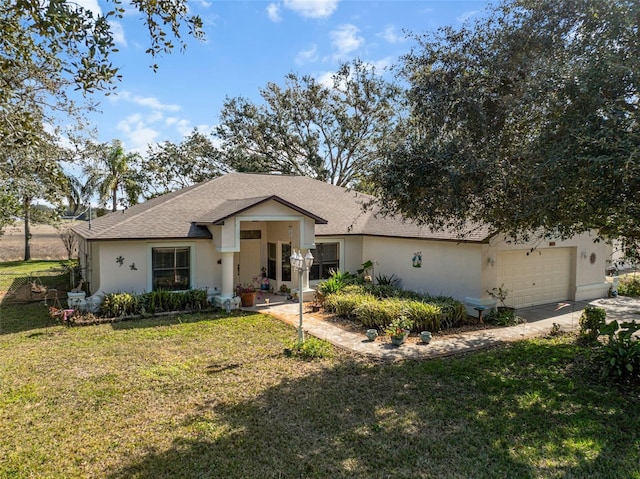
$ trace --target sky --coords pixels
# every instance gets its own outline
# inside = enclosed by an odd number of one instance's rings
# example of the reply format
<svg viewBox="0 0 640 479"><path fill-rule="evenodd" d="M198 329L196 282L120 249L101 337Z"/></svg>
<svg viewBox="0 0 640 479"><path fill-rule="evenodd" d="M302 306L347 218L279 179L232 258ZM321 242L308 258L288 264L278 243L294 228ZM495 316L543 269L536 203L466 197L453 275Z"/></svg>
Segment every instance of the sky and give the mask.
<svg viewBox="0 0 640 479"><path fill-rule="evenodd" d="M481 0L420 0L406 1L384 0L314 0L248 1L188 0L189 12L202 16L206 38L203 42L186 36L187 48L153 60L145 51L150 43L139 14L129 11L112 26L118 51L111 59L123 77L114 94L94 97L100 104L100 112L90 115L98 134L98 140L104 142L120 139L128 151L146 152L148 143L177 142L197 128L202 132L209 132L216 126L225 99L241 96L260 103L260 89L270 82L282 84L286 75L293 72L322 80L330 77L340 64L357 58L373 65L380 72L394 64L415 45L415 41L406 37L407 32L419 34L433 31L442 26L458 27L486 13L488 2ZM100 0L75 0L95 12L106 12L112 3ZM160 68L155 73L149 66L156 62Z"/></svg>

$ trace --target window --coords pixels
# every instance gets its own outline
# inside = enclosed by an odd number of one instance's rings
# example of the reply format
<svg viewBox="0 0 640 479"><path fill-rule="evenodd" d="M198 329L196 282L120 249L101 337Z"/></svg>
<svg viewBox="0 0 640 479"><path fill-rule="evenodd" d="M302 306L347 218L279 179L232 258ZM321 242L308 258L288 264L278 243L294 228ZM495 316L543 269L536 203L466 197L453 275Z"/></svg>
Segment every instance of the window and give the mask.
<svg viewBox="0 0 640 479"><path fill-rule="evenodd" d="M291 245L285 242L282 246L281 271L282 275L281 280L284 281L291 281L291 268L290 259L292 252Z"/></svg>
<svg viewBox="0 0 640 479"><path fill-rule="evenodd" d="M268 253L267 264L267 277L272 280L276 280L277 251L277 247L276 243L268 243L267 246Z"/></svg>
<svg viewBox="0 0 640 479"><path fill-rule="evenodd" d="M309 274L309 279L312 280L328 279L330 276L331 270L339 270L339 243L318 243L315 249L310 250L314 257L314 262Z"/></svg>
<svg viewBox="0 0 640 479"><path fill-rule="evenodd" d="M240 239L261 239L261 230L241 230L240 233Z"/></svg>
<svg viewBox="0 0 640 479"><path fill-rule="evenodd" d="M190 247L161 247L159 248L152 248L152 284L153 290L184 290L190 288Z"/></svg>

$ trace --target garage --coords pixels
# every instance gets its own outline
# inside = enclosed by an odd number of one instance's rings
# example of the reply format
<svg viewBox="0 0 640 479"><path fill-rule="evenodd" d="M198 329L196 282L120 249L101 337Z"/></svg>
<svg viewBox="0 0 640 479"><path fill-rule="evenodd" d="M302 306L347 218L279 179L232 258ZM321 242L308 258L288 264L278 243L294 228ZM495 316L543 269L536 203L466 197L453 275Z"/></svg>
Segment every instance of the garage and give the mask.
<svg viewBox="0 0 640 479"><path fill-rule="evenodd" d="M498 268L497 275L497 286L502 284L510 291L506 301L507 305L517 308L562 301L572 298L572 259L574 248L545 248L547 249L502 251L498 253L496 264Z"/></svg>

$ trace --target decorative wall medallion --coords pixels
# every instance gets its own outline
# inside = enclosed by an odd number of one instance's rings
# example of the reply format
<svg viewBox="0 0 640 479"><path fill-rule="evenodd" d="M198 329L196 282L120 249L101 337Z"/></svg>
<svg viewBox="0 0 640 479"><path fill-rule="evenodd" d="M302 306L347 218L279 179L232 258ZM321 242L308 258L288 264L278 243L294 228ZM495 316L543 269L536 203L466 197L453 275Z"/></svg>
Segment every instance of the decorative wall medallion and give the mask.
<svg viewBox="0 0 640 479"><path fill-rule="evenodd" d="M597 258L595 253L592 252L590 256L590 263L593 264L595 263Z"/></svg>
<svg viewBox="0 0 640 479"><path fill-rule="evenodd" d="M413 260L412 258L413 267L418 268L420 268L422 263L422 255L421 251L414 253Z"/></svg>
<svg viewBox="0 0 640 479"><path fill-rule="evenodd" d="M120 267L123 265L125 258L122 256L118 256L116 259L116 264L117 262Z"/></svg>

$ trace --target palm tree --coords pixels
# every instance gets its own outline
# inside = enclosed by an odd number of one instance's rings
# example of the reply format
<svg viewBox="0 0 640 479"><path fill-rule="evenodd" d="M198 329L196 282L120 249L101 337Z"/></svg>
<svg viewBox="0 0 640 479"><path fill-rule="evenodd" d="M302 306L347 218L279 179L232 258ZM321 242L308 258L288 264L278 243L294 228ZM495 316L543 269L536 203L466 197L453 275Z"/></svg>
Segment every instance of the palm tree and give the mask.
<svg viewBox="0 0 640 479"><path fill-rule="evenodd" d="M136 204L143 190L141 184L139 172L135 170L134 166L140 159L140 155L136 153L125 153L121 140L113 140L111 144L104 144L98 145L96 158L97 162L94 168L85 169L85 173L89 179L89 184L95 187L99 195L100 202L106 205L111 201L112 211L116 211L119 201L128 205ZM119 193L125 196L118 199Z"/></svg>

